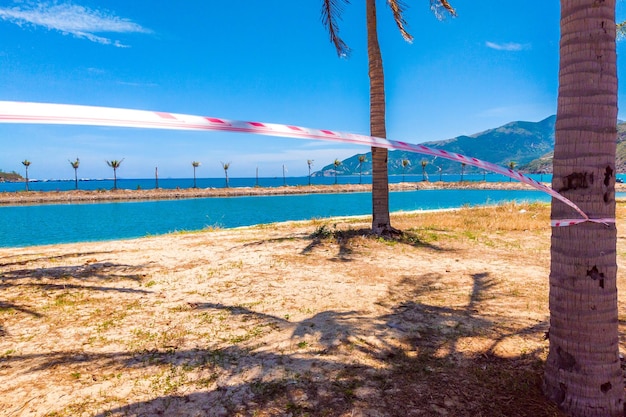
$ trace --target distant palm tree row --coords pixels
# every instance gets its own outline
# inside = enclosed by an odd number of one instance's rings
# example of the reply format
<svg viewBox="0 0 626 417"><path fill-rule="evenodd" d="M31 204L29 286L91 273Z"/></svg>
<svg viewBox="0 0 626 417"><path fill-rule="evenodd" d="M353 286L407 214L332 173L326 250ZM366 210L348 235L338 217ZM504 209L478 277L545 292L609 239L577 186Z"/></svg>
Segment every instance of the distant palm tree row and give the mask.
<svg viewBox="0 0 626 417"><path fill-rule="evenodd" d="M117 190L117 171L124 159L119 160L105 160L106 164L113 169L113 178L114 182L113 189ZM78 189L78 176L77 172L80 165L80 159L77 157L74 161L68 160L74 171L74 175L75 189ZM29 191L29 179L28 170L32 162L27 159L21 162L25 168L25 173L26 191ZM225 186L229 189L229 180L228 171L232 162L220 162L225 175ZM359 177L359 184L362 184L362 166L367 160L366 155L358 155ZM198 161L192 161L191 164L193 168L193 188L197 188L197 181L196 170L202 163ZM336 159L333 163L334 167L335 184L338 184L338 169L342 164L342 160ZM421 160L422 174L422 181L428 181L428 177L426 173L426 166L430 163L426 160ZM402 171L402 181L405 182L405 172L410 163L409 159L401 159ZM314 160L307 160L309 184L311 186L312 168ZM461 163L461 180L463 182L465 163ZM514 169L517 163L511 160L508 165L509 169ZM158 166L155 170L156 189L158 187ZM441 182L441 168L438 167L439 171L439 179ZM283 177L286 169L283 164ZM258 167L257 169L257 185L258 183Z"/></svg>
<svg viewBox="0 0 626 417"><path fill-rule="evenodd" d="M123 157L121 160L105 160L106 164L113 169L113 178L114 182L113 189L117 190L117 170L121 165L124 159ZM80 159L77 157L74 161L68 160L68 161L74 170L74 174L75 189L78 189L78 176L77 172L80 165ZM228 171L231 165L231 162L221 162L222 168L225 174L225 184L226 188L229 188L229 180ZM191 164L193 168L193 188L197 188L197 183L196 170L202 163L198 161L192 161ZM29 179L28 170L31 164L30 160L25 160L21 162L24 165L26 173L26 191L29 191ZM310 186L311 168L314 160L306 160L309 168L309 184ZM156 189L158 187L158 166L155 170ZM285 167L283 164L283 172L285 172ZM258 167L257 169L257 178L258 176ZM257 179L257 185L258 183L258 177Z"/></svg>
<svg viewBox="0 0 626 417"><path fill-rule="evenodd" d="M117 170L121 165L124 159L123 157L121 160L105 160L106 164L113 169L113 178L114 182L113 189L117 191ZM68 160L68 161L74 170L75 176L74 174L75 189L78 189L78 176L77 172L80 165L80 159L77 157L74 161ZM28 169L32 163L27 159L21 162L25 168L26 174L25 178L26 182L26 191L29 191L29 182ZM196 169L202 164L197 161L192 161L193 171L193 188L197 188L196 179ZM226 186L228 189L229 183L228 174L228 170L230 166L230 162L226 163L221 162L226 176ZM155 170L156 188L158 188L158 166Z"/></svg>
<svg viewBox="0 0 626 417"><path fill-rule="evenodd" d="M221 164L225 174L225 184L226 188L229 188L229 184L228 169L230 168L231 162L226 162L228 163L221 162ZM201 164L200 162L196 161L192 161L193 173L193 188L197 188L196 177L196 170ZM258 169L257 172L258 174Z"/></svg>
<svg viewBox="0 0 626 417"><path fill-rule="evenodd" d="M124 158L120 160L105 160L106 164L113 169L114 175L114 184L113 189L117 189L117 170L120 166ZM74 170L75 174L74 183L75 181L75 189L78 189L78 177L77 172L80 165L80 161L78 157L74 161L68 160L68 161ZM32 163L27 159L21 162L24 165L26 173L25 175L26 187L26 191L29 191L29 182L28 169Z"/></svg>

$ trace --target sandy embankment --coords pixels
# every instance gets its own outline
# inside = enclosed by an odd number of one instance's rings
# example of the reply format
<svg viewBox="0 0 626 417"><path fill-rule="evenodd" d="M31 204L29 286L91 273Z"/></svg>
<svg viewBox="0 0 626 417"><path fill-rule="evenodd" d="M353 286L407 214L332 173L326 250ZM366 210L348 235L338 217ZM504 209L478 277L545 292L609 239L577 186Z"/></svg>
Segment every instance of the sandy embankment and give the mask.
<svg viewBox="0 0 626 417"><path fill-rule="evenodd" d="M442 221L450 216L394 216L394 226L411 231L404 240L388 241L367 237L368 220L297 222L258 227L173 234L140 239L20 248L0 248L0 282L4 289L0 305L0 416L220 416L377 416L514 415L510 403L536 417L557 416L536 410L551 409L537 388L520 393L513 387L532 386L539 373L529 365L545 358L547 320L548 228L532 227L533 232L506 229L472 234ZM524 220L547 224L547 209L540 206L525 207ZM518 214L520 207L500 209L507 217L497 224L511 226L509 209ZM522 253L508 254L507 247L524 247ZM499 219L499 212L488 211L482 217Z"/></svg>
<svg viewBox="0 0 626 417"><path fill-rule="evenodd" d="M371 192L371 184L340 184L337 185L287 186L279 187L253 187L188 189L155 189L133 190L126 189L110 190L82 190L60 191L0 192L0 205L18 205L25 204L89 202L102 201L157 200L234 196L277 195L321 193ZM531 189L530 186L517 182L467 182L461 183L429 182L402 183L390 184L390 191L402 191L425 189ZM626 184L616 184L616 191L626 191Z"/></svg>
<svg viewBox="0 0 626 417"><path fill-rule="evenodd" d="M231 229L215 229L117 241L79 243L20 248L0 248L0 387L0 416L118 417L125 416L405 416L509 416L562 417L541 393L541 378L548 347L545 335L549 328L550 210L545 204L506 205L437 213L392 214L393 225L405 233L390 240L369 236L369 220L361 218L316 220ZM617 240L618 288L626 291L626 240L621 232ZM626 206L618 203L617 230L626 230ZM626 321L619 319L620 334L626 334ZM626 311L626 301L619 299L619 311ZM620 351L626 352L626 341L621 340Z"/></svg>

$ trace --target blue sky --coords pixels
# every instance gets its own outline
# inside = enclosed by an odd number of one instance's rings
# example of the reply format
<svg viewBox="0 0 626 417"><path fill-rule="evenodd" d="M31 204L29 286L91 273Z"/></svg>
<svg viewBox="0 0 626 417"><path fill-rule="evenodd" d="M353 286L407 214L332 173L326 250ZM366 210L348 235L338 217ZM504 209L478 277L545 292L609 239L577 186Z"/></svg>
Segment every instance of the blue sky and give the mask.
<svg viewBox="0 0 626 417"><path fill-rule="evenodd" d="M357 0L345 6L340 26L341 35L353 51L348 59L338 58L320 19L321 0L220 2L193 0L181 3L159 0L57 1L0 0L0 100L44 102L118 107L287 124L369 134L368 85L364 4ZM383 1L378 1L379 33L386 77L388 138L416 143L475 133L516 120L538 121L555 113L558 69L559 1L452 0L459 16L438 21L429 8L429 0L413 0L406 15L414 43L405 43L394 25L391 13ZM230 177L253 177L258 166L260 176L281 176L284 163L290 176L307 175L307 159L314 159L314 170L357 153L368 152L368 148L314 141L228 133L170 131L92 127L0 124L0 170L23 172L22 159L31 160L31 178L73 178L73 170L67 159L80 158L79 176L92 179L112 176L105 160L126 158L117 174L126 178L151 177L157 165L161 177L191 177L193 161L201 161L198 177L222 177L221 161L230 163ZM617 19L623 15L620 1Z"/></svg>

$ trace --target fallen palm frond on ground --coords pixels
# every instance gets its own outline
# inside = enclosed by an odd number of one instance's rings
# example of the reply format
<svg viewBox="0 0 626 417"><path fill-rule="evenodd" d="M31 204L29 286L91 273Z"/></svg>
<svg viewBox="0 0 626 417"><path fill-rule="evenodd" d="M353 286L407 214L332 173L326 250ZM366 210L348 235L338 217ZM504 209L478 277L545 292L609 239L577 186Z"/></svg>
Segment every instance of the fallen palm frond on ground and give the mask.
<svg viewBox="0 0 626 417"><path fill-rule="evenodd" d="M150 416L154 415L267 416L561 416L540 392L542 365L547 352L549 247L550 243L549 206L542 204L510 204L486 208L465 208L457 211L393 215L393 224L404 233L390 240L368 234L369 219L335 219L179 234L124 241L73 244L0 250L0 385L0 416ZM620 232L618 262L623 265L626 249ZM624 274L620 268L618 285L625 291ZM624 219L624 204L618 204L618 219Z"/></svg>

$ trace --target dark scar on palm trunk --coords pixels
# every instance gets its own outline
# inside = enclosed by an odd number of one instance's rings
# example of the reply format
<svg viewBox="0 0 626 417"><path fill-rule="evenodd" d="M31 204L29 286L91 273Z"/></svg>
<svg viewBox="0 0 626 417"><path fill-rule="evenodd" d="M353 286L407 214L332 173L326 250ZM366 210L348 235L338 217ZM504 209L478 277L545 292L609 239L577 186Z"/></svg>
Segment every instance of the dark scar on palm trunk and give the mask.
<svg viewBox="0 0 626 417"><path fill-rule="evenodd" d="M562 180L563 186L557 191L560 193L572 190L589 188L590 184L593 184L594 180L594 176L593 173L585 173L576 172L563 177Z"/></svg>

